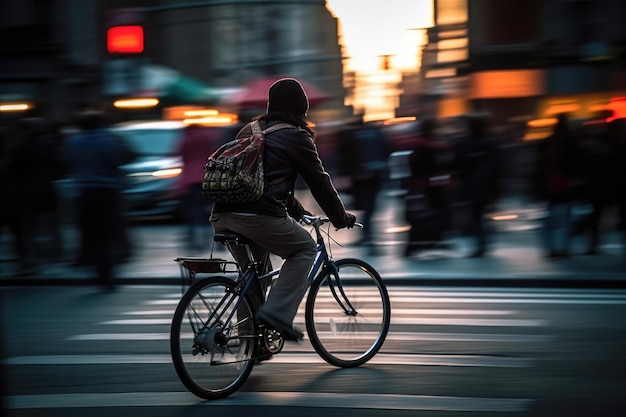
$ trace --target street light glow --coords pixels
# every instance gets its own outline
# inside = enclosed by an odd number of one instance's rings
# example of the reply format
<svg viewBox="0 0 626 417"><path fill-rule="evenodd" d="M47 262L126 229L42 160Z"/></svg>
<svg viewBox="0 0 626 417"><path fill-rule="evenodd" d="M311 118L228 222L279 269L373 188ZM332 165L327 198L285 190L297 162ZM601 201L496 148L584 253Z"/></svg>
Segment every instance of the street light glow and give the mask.
<svg viewBox="0 0 626 417"><path fill-rule="evenodd" d="M24 111L30 109L30 105L26 103L8 103L4 104L0 104L0 111L3 112Z"/></svg>
<svg viewBox="0 0 626 417"><path fill-rule="evenodd" d="M159 100L155 98L142 98L138 99L123 99L117 100L113 103L116 108L138 108L153 107L159 104Z"/></svg>

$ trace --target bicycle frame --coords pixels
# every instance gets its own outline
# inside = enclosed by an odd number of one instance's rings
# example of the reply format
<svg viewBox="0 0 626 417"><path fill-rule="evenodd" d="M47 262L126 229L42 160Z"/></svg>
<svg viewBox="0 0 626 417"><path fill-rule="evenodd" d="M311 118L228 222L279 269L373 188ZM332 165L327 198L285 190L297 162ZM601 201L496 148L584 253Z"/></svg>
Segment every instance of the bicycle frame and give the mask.
<svg viewBox="0 0 626 417"><path fill-rule="evenodd" d="M310 216L304 216L303 221L307 224L313 226L316 236L316 252L315 259L307 277L307 286L310 287L316 277L327 275L335 279L327 281L334 299L348 315L355 315L356 311L350 302L343 290L337 267L326 250L326 242L320 228L322 224L320 220L329 221L324 217L320 219ZM240 284L243 283L243 287L233 310L225 322L229 323L241 303L241 299L247 294L253 281L261 281L265 279L272 279L280 273L280 268L275 269L265 274L259 275L256 270L256 265L249 247L247 247L248 256L252 262L248 266L239 277L236 281Z"/></svg>
<svg viewBox="0 0 626 417"><path fill-rule="evenodd" d="M338 270L328 253L323 235L320 230L321 224L320 220L313 217L304 216L303 220L307 225L312 225L316 233L316 257L307 277L307 285L309 288L318 276L325 276L327 275L335 279L327 281L334 299L348 315L355 315L356 311L350 302L344 291L338 274ZM267 279L272 279L279 274L280 268L274 270L262 275L258 275L255 262L251 262L244 272L240 276L236 282L244 284L234 309L228 318L227 323L231 320L234 313L238 309L242 299L248 291L254 281L261 281ZM248 256L252 260L251 252L248 247Z"/></svg>
<svg viewBox="0 0 626 417"><path fill-rule="evenodd" d="M174 366L180 379L189 390L200 397L208 399L223 398L238 390L248 377L254 365L282 351L285 340L278 330L257 321L254 315L271 290L270 285L279 275L281 268L265 273L260 262L255 261L249 240L235 234L216 235L215 241L225 244L232 252L244 248L248 256L247 266L241 269L236 263L218 259L176 258L181 267L191 271L191 287L184 294L175 311L170 332L170 344ZM322 226L329 222L327 217L304 217L303 222L316 230L316 253L304 282L308 293L304 310L304 320L311 345L324 361L334 366L345 368L363 365L377 353L384 342L390 323L390 301L384 282L376 270L364 261L354 258L332 259L332 243L340 244ZM237 276L214 276L193 282L194 272L210 273L231 272ZM192 326L192 340L188 341L187 324ZM221 370L214 374L207 367L220 366ZM227 270L227 263L237 266L235 270ZM372 295L376 290L379 294L375 300ZM357 312L356 307L364 309Z"/></svg>

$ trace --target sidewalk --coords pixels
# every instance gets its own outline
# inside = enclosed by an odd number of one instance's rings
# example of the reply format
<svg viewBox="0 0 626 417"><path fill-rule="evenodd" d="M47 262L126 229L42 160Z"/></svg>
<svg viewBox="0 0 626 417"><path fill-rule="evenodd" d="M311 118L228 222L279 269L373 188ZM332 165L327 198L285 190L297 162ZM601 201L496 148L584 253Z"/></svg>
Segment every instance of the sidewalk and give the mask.
<svg viewBox="0 0 626 417"><path fill-rule="evenodd" d="M528 286L626 288L626 266L623 244L617 232L607 232L603 235L601 255L584 256L584 242L582 238L574 244L575 252L570 259L546 259L539 245L540 216L536 207L520 206L515 202L504 203L500 208L501 213L515 212L518 218L495 223L492 249L487 257L475 259L466 257L471 250L471 242L465 237L451 235L447 241L454 247L447 250L430 250L408 258L402 256L406 234L406 227L401 220L399 205L388 199L376 217L377 235L382 236L373 253L366 247L356 246L360 231L356 229L331 232L333 238L344 246L332 245L332 254L335 259L347 257L360 258L374 266L389 285ZM175 258L187 256L208 257L209 253L186 253L182 248L182 227L178 225L161 225L142 224L132 226L130 232L135 249L133 259L115 268L116 281L120 284L159 284L180 285L180 270ZM7 261L7 242L3 239L0 255L3 260L0 264L0 285L94 285L94 272L87 269L72 267L69 262L44 265L34 276L20 277L14 275L14 263ZM76 231L64 230L67 242L76 242ZM223 248L217 248L214 255L221 258L232 259ZM274 259L274 266L280 266L280 259Z"/></svg>

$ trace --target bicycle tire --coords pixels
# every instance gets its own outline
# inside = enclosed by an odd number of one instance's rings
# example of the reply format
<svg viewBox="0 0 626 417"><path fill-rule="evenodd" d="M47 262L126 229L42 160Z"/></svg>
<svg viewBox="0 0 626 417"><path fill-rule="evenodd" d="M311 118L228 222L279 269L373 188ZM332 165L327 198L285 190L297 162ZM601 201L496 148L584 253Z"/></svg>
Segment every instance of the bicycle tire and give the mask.
<svg viewBox="0 0 626 417"><path fill-rule="evenodd" d="M211 400L227 397L236 391L244 384L251 372L255 362L254 357L257 347L257 326L254 317L254 310L247 296L243 298L237 311L233 312L236 302L240 299L235 290L236 284L233 280L220 276L205 278L195 283L182 297L174 313L170 333L170 346L173 363L178 376L186 388L198 397ZM224 323L231 312L233 315L229 323Z"/></svg>
<svg viewBox="0 0 626 417"><path fill-rule="evenodd" d="M313 347L320 357L330 364L342 368L356 367L365 364L380 350L388 333L391 317L391 307L387 289L381 277L373 267L361 260L349 258L335 261L344 295L339 294L336 280L330 272L317 277L312 284L306 301L305 319L308 336ZM333 288L344 306L340 305L333 294Z"/></svg>

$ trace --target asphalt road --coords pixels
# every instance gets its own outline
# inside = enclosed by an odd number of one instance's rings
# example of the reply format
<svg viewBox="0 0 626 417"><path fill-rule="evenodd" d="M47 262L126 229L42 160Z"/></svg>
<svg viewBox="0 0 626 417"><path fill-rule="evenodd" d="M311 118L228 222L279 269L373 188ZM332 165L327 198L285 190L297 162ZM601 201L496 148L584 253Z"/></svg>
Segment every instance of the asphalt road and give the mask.
<svg viewBox="0 0 626 417"><path fill-rule="evenodd" d="M206 416L238 415L261 416L389 416L467 416L468 411L483 416L556 416L623 415L626 374L626 323L626 290L600 290L404 287L392 287L392 327L382 351L362 368L338 370L318 358L307 340L299 344L288 344L283 352L256 368L242 389L227 399L207 403L187 392L177 378L169 357L169 322L181 292L174 286L125 286L112 293L103 293L94 287L2 287L3 340L4 415L20 417L31 416Z"/></svg>

